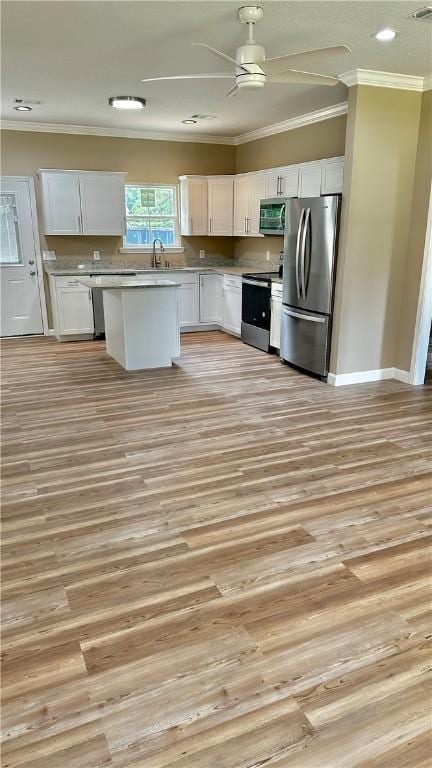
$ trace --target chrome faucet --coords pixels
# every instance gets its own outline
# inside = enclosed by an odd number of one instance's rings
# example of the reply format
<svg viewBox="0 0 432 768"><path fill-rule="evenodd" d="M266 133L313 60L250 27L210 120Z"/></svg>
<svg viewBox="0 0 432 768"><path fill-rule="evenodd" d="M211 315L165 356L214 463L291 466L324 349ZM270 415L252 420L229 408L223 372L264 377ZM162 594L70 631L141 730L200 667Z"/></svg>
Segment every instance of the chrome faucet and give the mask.
<svg viewBox="0 0 432 768"><path fill-rule="evenodd" d="M159 237L153 240L152 251L152 268L160 268L161 264L161 256L164 252L164 246L162 241ZM156 249L156 245L159 241L160 245L160 254L161 255L157 256Z"/></svg>

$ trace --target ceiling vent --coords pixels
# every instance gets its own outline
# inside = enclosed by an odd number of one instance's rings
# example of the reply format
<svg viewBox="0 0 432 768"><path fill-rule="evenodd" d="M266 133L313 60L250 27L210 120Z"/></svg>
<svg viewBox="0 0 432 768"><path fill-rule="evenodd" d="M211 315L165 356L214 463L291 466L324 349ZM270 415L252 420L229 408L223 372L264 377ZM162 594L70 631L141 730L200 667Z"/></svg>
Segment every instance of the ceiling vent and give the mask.
<svg viewBox="0 0 432 768"><path fill-rule="evenodd" d="M419 21L425 21L431 23L432 21L432 6L427 6L420 9L409 15L409 17Z"/></svg>

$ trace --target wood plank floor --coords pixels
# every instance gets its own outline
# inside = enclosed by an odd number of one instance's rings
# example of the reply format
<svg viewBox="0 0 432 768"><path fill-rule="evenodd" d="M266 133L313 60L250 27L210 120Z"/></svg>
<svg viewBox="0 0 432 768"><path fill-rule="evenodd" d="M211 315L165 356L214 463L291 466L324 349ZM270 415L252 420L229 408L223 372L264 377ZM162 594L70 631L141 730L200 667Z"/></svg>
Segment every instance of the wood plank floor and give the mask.
<svg viewBox="0 0 432 768"><path fill-rule="evenodd" d="M127 374L105 355L103 342L59 344L51 339L8 340L2 344L3 512L3 768L202 768L427 768L431 756L429 667L431 637L431 399L432 387L415 388L391 381L336 389L300 374L231 337L217 332L182 336L182 356L175 369Z"/></svg>

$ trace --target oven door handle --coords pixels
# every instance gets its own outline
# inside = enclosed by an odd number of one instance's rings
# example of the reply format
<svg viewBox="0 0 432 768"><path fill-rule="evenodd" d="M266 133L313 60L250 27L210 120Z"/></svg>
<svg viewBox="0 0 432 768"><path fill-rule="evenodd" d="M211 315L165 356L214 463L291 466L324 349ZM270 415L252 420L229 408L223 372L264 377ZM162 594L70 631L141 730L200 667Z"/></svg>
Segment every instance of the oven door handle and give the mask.
<svg viewBox="0 0 432 768"><path fill-rule="evenodd" d="M266 282L256 280L248 279L243 278L242 284L252 285L264 288L268 288L269 284Z"/></svg>

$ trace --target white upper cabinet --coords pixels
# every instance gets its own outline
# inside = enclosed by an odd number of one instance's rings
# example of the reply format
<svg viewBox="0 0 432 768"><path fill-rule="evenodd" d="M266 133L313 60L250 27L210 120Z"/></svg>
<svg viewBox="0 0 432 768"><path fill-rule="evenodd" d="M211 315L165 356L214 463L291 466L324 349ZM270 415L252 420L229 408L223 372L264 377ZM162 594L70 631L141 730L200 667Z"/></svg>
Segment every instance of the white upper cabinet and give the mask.
<svg viewBox="0 0 432 768"><path fill-rule="evenodd" d="M285 168L280 168L267 172L267 189L266 198L275 198L280 196L285 197L297 197L298 193L298 166L290 166Z"/></svg>
<svg viewBox="0 0 432 768"><path fill-rule="evenodd" d="M44 232L51 235L81 235L81 212L79 182L79 177L77 173L57 172L40 172L42 197Z"/></svg>
<svg viewBox="0 0 432 768"><path fill-rule="evenodd" d="M233 233L234 235L243 236L247 235L249 230L250 206L250 196L251 180L249 175L237 175L234 181L234 222Z"/></svg>
<svg viewBox="0 0 432 768"><path fill-rule="evenodd" d="M256 173L250 175L250 198L248 236L261 237L259 232L260 218L260 200L266 198L267 182L267 178L265 173Z"/></svg>
<svg viewBox="0 0 432 768"><path fill-rule="evenodd" d="M342 193L343 181L344 158L342 157L322 162L321 194L333 194Z"/></svg>
<svg viewBox="0 0 432 768"><path fill-rule="evenodd" d="M51 171L39 171L41 184L43 211L44 233L50 235L120 235L124 233L125 210L124 195L124 180L125 174L112 172L88 172L55 170Z"/></svg>
<svg viewBox="0 0 432 768"><path fill-rule="evenodd" d="M186 236L191 235L208 235L208 186L207 177L203 176L179 176L180 184L181 233Z"/></svg>
<svg viewBox="0 0 432 768"><path fill-rule="evenodd" d="M213 176L208 178L208 234L215 236L229 236L233 234L233 209L234 187L234 176Z"/></svg>
<svg viewBox="0 0 432 768"><path fill-rule="evenodd" d="M266 197L267 183L267 175L264 173L251 173L236 176L234 183L234 230L233 234L239 236L261 236L259 232L260 206L260 201Z"/></svg>
<svg viewBox="0 0 432 768"><path fill-rule="evenodd" d="M299 166L298 197L300 198L315 197L319 197L321 193L321 162L311 163L303 166Z"/></svg>
<svg viewBox="0 0 432 768"><path fill-rule="evenodd" d="M125 211L124 178L123 174L111 173L85 173L79 175L79 180L81 203L82 227L82 233L92 235L121 235L125 233Z"/></svg>

